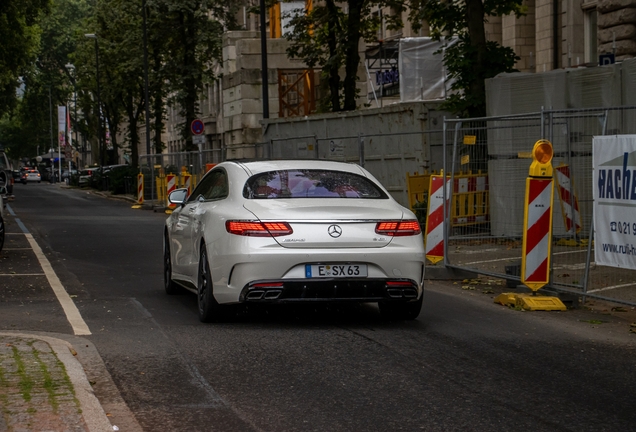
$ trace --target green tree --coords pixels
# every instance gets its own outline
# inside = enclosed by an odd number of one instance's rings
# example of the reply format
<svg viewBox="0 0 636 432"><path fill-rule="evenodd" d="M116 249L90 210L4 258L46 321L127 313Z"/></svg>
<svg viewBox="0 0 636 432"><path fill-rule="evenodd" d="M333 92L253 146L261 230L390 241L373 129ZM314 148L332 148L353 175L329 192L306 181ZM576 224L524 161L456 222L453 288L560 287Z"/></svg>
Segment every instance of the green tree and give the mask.
<svg viewBox="0 0 636 432"><path fill-rule="evenodd" d="M119 147L127 149L130 155L131 164L136 167L138 163L140 141L138 127L145 108L143 69L143 54L141 16L142 1L112 0L104 0L98 3L94 14L84 25L98 36L99 50L101 98L104 116L108 122L112 150L105 164L120 163L116 160ZM87 65L85 76L93 93L96 89L95 76L95 54L93 50L93 40L86 39L82 52L83 64ZM127 125L124 144L118 142L118 133L125 118Z"/></svg>
<svg viewBox="0 0 636 432"><path fill-rule="evenodd" d="M15 106L16 98L16 89L19 85L19 79L33 63L38 51L40 39L40 29L38 25L38 20L42 14L48 12L49 0L1 0L0 6L0 115L7 113L9 109Z"/></svg>
<svg viewBox="0 0 636 432"><path fill-rule="evenodd" d="M456 79L451 87L452 92L443 107L463 117L481 117L486 115L485 80L503 72L513 72L515 63L519 58L511 48L501 46L496 42L487 40L484 25L490 16L500 16L512 13L520 17L524 12L521 0L461 0L450 2L439 0L411 0L409 18L414 30L418 30L424 20L430 25L431 37L440 40L445 37L457 36L459 41L445 50L444 62L450 78Z"/></svg>
<svg viewBox="0 0 636 432"><path fill-rule="evenodd" d="M229 0L155 0L150 6L154 24L170 30L164 42L166 63L163 69L163 77L167 83L166 93L170 95L169 102L179 108L180 117L185 120L180 125L182 137L187 141L184 150L191 151L197 149L192 144L189 126L199 113L198 100L204 86L218 78L215 74L213 65L222 60L222 36L224 31L236 29L235 14L240 4Z"/></svg>
<svg viewBox="0 0 636 432"><path fill-rule="evenodd" d="M70 101L73 90L70 73L65 66L72 58L72 54L76 48L75 34L84 18L89 12L89 7L85 0L56 0L46 9L47 13L42 13L35 17L33 27L37 27L38 42L34 52L24 52L19 62L23 65L21 75L22 83L17 101L10 112L5 114L5 126L12 131L7 139L10 144L10 156L16 159L25 157L30 158L35 157L38 146L42 154L52 146L57 146L57 106L66 104ZM15 85L11 91L16 94Z"/></svg>
<svg viewBox="0 0 636 432"><path fill-rule="evenodd" d="M301 58L309 68L319 67L322 76L328 83L328 90L320 102L320 111L356 110L357 88L356 84L358 79L357 73L360 60L358 49L361 37L368 42L375 41L380 23L378 16L371 13L373 7L390 7L398 13L386 17L385 23L390 30L403 27L400 13L405 7L403 2L398 0L348 0L344 2L337 2L333 0L328 0L314 6L312 10L298 9L290 14L290 31L284 36L292 43L286 52L293 58ZM340 77L344 67L344 78ZM347 8L347 14L343 9L344 4Z"/></svg>

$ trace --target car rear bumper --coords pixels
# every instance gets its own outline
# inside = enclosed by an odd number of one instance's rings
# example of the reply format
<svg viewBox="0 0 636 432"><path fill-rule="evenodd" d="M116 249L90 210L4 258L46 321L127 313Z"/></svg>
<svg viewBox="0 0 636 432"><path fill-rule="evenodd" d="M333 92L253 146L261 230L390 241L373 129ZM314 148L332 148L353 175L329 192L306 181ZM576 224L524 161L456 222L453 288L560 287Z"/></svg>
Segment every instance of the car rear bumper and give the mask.
<svg viewBox="0 0 636 432"><path fill-rule="evenodd" d="M272 281L255 281L246 285L241 292L240 303L286 303L319 302L367 302L390 301L405 301L416 300L419 296L418 286L414 281L405 279L370 279L366 278L350 279L329 278L317 280L297 279L284 279Z"/></svg>

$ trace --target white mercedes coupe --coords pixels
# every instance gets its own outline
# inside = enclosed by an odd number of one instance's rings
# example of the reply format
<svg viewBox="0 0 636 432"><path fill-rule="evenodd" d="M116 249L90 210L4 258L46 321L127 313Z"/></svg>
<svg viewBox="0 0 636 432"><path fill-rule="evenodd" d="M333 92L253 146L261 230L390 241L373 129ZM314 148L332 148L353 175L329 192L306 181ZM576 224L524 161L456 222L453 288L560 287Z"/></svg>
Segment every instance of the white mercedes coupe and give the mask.
<svg viewBox="0 0 636 432"><path fill-rule="evenodd" d="M169 194L169 201L177 206L166 221L164 236L164 279L166 293L174 294L184 288L197 294L199 319L203 322L224 320L232 304L252 304L331 302L377 302L382 316L391 319L415 319L419 315L422 303L425 257L422 233L415 214L397 203L370 173L358 165L328 161L288 160L289 161L224 162L217 165L204 176L188 197L186 189L178 189Z"/></svg>

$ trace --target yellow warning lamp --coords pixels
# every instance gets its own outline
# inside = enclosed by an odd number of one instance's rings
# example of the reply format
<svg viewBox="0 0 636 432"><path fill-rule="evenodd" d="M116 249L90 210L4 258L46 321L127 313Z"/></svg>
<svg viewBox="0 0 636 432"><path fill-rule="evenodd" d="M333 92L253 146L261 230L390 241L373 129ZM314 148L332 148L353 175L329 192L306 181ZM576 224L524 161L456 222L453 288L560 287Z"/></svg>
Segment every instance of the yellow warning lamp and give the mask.
<svg viewBox="0 0 636 432"><path fill-rule="evenodd" d="M553 157L553 147L549 140L542 139L535 142L532 152L533 161L529 169L529 177L546 177L551 178L553 175L552 161Z"/></svg>

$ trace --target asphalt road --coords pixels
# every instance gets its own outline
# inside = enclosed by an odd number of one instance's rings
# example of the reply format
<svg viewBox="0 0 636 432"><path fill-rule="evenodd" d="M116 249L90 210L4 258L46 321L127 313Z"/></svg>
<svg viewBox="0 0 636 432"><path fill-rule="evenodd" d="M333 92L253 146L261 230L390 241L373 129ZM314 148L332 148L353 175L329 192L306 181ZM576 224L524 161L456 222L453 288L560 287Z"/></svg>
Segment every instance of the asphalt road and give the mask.
<svg viewBox="0 0 636 432"><path fill-rule="evenodd" d="M383 322L375 306L328 308L269 308L248 310L231 322L205 325L197 320L195 295L166 296L162 290L161 237L164 214L132 209L129 203L106 199L86 191L45 184L16 185L5 250L0 256L0 272L32 275L0 277L0 329L73 334L72 328L22 235L22 225L38 242L92 333L84 337L94 344L125 401L145 431L357 431L542 430L603 431L634 430L636 415L631 397L636 384L636 336L629 333L630 314L602 314L586 310L546 313L520 312L493 304L491 294L465 290L449 282L429 282L420 319L412 322Z"/></svg>

